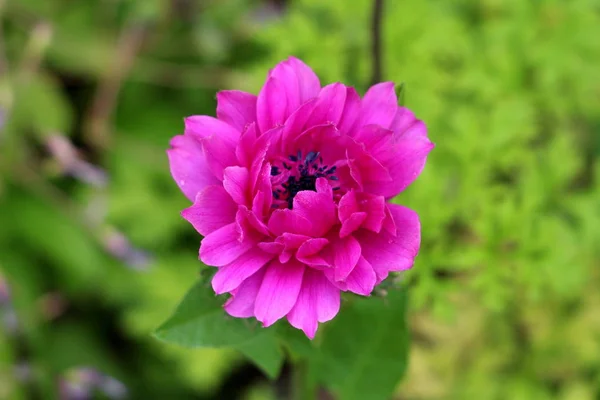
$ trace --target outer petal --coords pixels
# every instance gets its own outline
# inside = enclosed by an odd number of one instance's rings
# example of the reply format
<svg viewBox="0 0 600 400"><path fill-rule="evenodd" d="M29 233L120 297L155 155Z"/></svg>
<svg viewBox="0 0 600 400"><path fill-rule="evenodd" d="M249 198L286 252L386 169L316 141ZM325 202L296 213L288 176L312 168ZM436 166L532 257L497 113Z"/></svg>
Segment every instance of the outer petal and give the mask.
<svg viewBox="0 0 600 400"><path fill-rule="evenodd" d="M191 136L199 139L203 139L214 135L227 142L234 143L238 140L241 132L225 122L209 116L200 115L196 116L192 116L185 118L185 135Z"/></svg>
<svg viewBox="0 0 600 400"><path fill-rule="evenodd" d="M213 175L219 180L223 180L223 173L224 169L237 163L235 152L235 143L230 141L224 140L214 134L213 136L207 137L202 140L202 144L208 165Z"/></svg>
<svg viewBox="0 0 600 400"><path fill-rule="evenodd" d="M375 271L370 263L365 258L361 256L358 261L356 266L352 272L347 278L345 282L346 289L360 295L366 296L370 295L373 290L377 280Z"/></svg>
<svg viewBox="0 0 600 400"><path fill-rule="evenodd" d="M282 125L289 115L286 90L284 84L276 78L269 77L258 96L257 103L257 120L260 131L264 133L278 125Z"/></svg>
<svg viewBox="0 0 600 400"><path fill-rule="evenodd" d="M217 118L227 123L236 129L242 133L247 125L255 121L256 117L256 108L257 96L242 91L232 90L228 90L217 93Z"/></svg>
<svg viewBox="0 0 600 400"><path fill-rule="evenodd" d="M398 103L393 82L383 82L373 86L366 92L362 101L361 114L361 125L376 124L385 128L389 127L395 116L398 108Z"/></svg>
<svg viewBox="0 0 600 400"><path fill-rule="evenodd" d="M389 149L394 135L394 131L382 127L378 125L366 125L358 129L353 138L359 143L362 143L367 151L376 158L382 154L385 154Z"/></svg>
<svg viewBox="0 0 600 400"><path fill-rule="evenodd" d="M191 137L179 135L173 138L170 143L171 147L167 152L172 176L177 184L188 199L194 201L197 194L206 187L210 185L218 184L219 182L213 175L210 170L203 150L201 145L198 141Z"/></svg>
<svg viewBox="0 0 600 400"><path fill-rule="evenodd" d="M299 329L302 329L309 339L313 339L318 327L318 322L325 322L330 320L338 313L340 306L340 291L324 277L321 272L308 269L305 272L301 290L295 305L288 314L287 318L291 325Z"/></svg>
<svg viewBox="0 0 600 400"><path fill-rule="evenodd" d="M393 218L397 230L395 237L384 230L378 234L364 230L358 232L354 235L360 243L363 257L371 264L377 275L377 279L378 283L385 279L390 271L399 271L411 268L420 246L420 223L417 214L412 210L403 206L393 204L389 204L388 207Z"/></svg>
<svg viewBox="0 0 600 400"><path fill-rule="evenodd" d="M393 180L388 184L382 185L378 194L382 195L388 198L394 197L403 190L419 176L425 164L429 152L433 149L434 145L429 140L426 135L426 128L423 122L419 121L415 121L408 130L399 134L395 131L395 143L390 147L388 152L384 155L379 157L379 161L387 168Z"/></svg>
<svg viewBox="0 0 600 400"><path fill-rule="evenodd" d="M237 289L232 292L232 296L226 303L224 307L227 313L235 317L242 318L246 318L254 316L254 312L255 300L263 280L265 274L266 268L262 268L252 276L245 280L243 282Z"/></svg>
<svg viewBox="0 0 600 400"><path fill-rule="evenodd" d="M254 246L253 241L249 240L240 241L239 238L240 235L236 223L231 223L213 232L204 238L201 242L199 254L201 261L210 266L222 266L230 263L245 253Z"/></svg>
<svg viewBox="0 0 600 400"><path fill-rule="evenodd" d="M293 69L298 80L299 94L300 103L304 103L310 99L316 97L321 87L319 79L312 69L300 60L294 57L289 57L288 63L292 69Z"/></svg>
<svg viewBox="0 0 600 400"><path fill-rule="evenodd" d="M213 185L207 187L197 194L194 204L188 208L182 211L182 217L192 224L197 231L204 236L206 236L228 224L234 223L237 210L237 205L232 201L231 197L222 186Z"/></svg>
<svg viewBox="0 0 600 400"><path fill-rule="evenodd" d="M277 64L269 74L269 78L273 77L282 83L287 99L288 111L291 113L302 104L310 99L315 97L319 93L320 87L320 83L318 78L314 72L305 64L296 58L290 57L289 59Z"/></svg>
<svg viewBox="0 0 600 400"><path fill-rule="evenodd" d="M352 236L348 236L341 238L334 236L329 238L330 244L321 254L326 261L334 267L325 271L327 278L334 282L344 281L355 267L361 255L361 244Z"/></svg>
<svg viewBox="0 0 600 400"><path fill-rule="evenodd" d="M234 290L242 284L242 282L254 274L275 256L267 253L256 247L251 249L232 262L219 268L212 280L212 286L217 295Z"/></svg>
<svg viewBox="0 0 600 400"><path fill-rule="evenodd" d="M405 107L398 107L394 118L390 127L391 130L399 133L407 131L410 127L417 119L414 114L411 110Z"/></svg>
<svg viewBox="0 0 600 400"><path fill-rule="evenodd" d="M268 266L262 283L256 298L255 309L255 315L258 320L262 322L265 327L271 325L290 311L296 302L302 283L305 266L294 260L292 260L284 265L274 259Z"/></svg>

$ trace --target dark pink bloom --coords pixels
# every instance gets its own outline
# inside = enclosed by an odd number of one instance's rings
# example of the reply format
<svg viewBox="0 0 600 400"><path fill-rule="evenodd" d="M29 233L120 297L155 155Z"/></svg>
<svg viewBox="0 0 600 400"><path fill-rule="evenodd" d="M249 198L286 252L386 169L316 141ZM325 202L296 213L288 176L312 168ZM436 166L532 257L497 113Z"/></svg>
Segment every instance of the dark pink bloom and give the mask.
<svg viewBox="0 0 600 400"><path fill-rule="evenodd" d="M205 264L219 268L212 281L216 294L231 293L224 309L234 317L255 317L267 327L284 316L295 327L303 330L312 339L320 322L331 320L339 311L341 290L366 296L392 272L411 268L420 246L420 222L414 210L387 202L402 191L420 174L433 144L428 139L425 124L406 108L398 106L393 82L384 82L371 87L362 99L353 88L337 83L322 87L315 73L299 59L289 58L271 70L258 96L238 91L218 92L217 118L193 115L185 120L185 134L172 139L168 153L172 175L183 192L194 204L181 213L203 237L198 255Z"/></svg>

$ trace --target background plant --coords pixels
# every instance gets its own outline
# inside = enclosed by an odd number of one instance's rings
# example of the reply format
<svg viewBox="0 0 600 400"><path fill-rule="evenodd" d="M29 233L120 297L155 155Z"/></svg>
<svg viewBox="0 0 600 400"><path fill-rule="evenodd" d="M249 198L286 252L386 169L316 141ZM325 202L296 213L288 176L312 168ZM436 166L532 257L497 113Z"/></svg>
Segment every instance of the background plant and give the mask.
<svg viewBox="0 0 600 400"><path fill-rule="evenodd" d="M198 276L197 235L176 213L188 204L170 179L165 153L169 138L182 130L182 116L214 112L216 90L228 88L257 91L268 68L292 53L313 66L323 82L342 81L364 90L371 76L369 1L303 0L284 2L218 1L105 0L95 2L0 0L0 268L0 308L4 327L0 332L0 398L55 398L63 386L87 381L101 395L115 386L103 377L81 373L86 366L122 382L131 398L271 398L286 391L290 378L286 367L277 384L268 383L262 371L246 361L249 349L199 349L191 351L159 343L148 334L169 315ZM415 268L404 276L409 291L410 365L397 390L398 398L537 398L582 399L600 396L599 250L600 58L600 11L595 1L409 1L385 3L383 41L383 79L406 83L406 104L428 123L430 136L437 146L421 176L398 201L420 212L424 241ZM333 347L330 359L340 364L318 364L336 393L349 398L362 388L347 386L344 353ZM359 301L338 316L342 322L362 313ZM385 371L389 360L381 359L368 369ZM402 345L399 341L384 337L375 344ZM399 380L402 366L391 367ZM298 342L294 353L301 353L303 342Z"/></svg>

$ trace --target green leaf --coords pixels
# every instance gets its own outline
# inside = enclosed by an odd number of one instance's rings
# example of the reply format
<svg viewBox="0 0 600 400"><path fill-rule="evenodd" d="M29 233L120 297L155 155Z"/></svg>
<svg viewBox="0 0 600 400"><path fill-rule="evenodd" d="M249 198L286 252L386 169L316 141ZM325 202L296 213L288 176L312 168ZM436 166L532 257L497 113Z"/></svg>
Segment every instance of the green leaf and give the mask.
<svg viewBox="0 0 600 400"><path fill-rule="evenodd" d="M221 300L215 296L206 281L200 281L188 292L172 316L162 325L158 328L154 334L158 339L185 347L195 348L204 347L214 348L223 347L233 347L249 358L271 378L275 378L279 373L284 357L273 331L260 328L258 324L247 319L240 319L229 316L223 311Z"/></svg>
<svg viewBox="0 0 600 400"><path fill-rule="evenodd" d="M406 86L404 82L403 82L398 86L396 88L396 93L398 101L399 106L405 106L405 98Z"/></svg>
<svg viewBox="0 0 600 400"><path fill-rule="evenodd" d="M323 341L318 350L313 353L313 358L310 362L310 376L336 392L342 400L366 399L374 400L390 398L396 386L406 371L409 341L406 320L406 290L391 291L385 298L375 297L367 299L357 299L347 307L329 324L325 328Z"/></svg>
<svg viewBox="0 0 600 400"><path fill-rule="evenodd" d="M278 377L284 360L283 354L276 338L271 329L264 334L260 334L248 341L234 346L233 347L239 351L255 363L258 367L262 369L269 378L274 379Z"/></svg>

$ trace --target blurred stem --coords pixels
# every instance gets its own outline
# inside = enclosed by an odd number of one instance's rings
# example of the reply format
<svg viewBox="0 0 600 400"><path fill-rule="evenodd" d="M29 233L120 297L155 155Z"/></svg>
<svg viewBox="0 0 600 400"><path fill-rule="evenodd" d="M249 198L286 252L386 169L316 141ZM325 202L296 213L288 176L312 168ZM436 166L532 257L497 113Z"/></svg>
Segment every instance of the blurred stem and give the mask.
<svg viewBox="0 0 600 400"><path fill-rule="evenodd" d="M316 391L314 386L310 384L308 377L308 364L306 360L298 360L294 366L292 373L292 393L291 400L316 400Z"/></svg>
<svg viewBox="0 0 600 400"><path fill-rule="evenodd" d="M371 85L376 84L382 80L382 34L381 36L384 1L382 0L374 0L373 4L372 25L372 72Z"/></svg>
<svg viewBox="0 0 600 400"><path fill-rule="evenodd" d="M110 142L110 129L109 125L123 81L129 73L132 67L145 38L149 28L146 23L138 22L132 22L124 29L119 38L115 55L112 64L103 80L100 83L87 118L84 135L86 142L94 147L102 149L107 148Z"/></svg>

